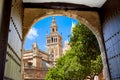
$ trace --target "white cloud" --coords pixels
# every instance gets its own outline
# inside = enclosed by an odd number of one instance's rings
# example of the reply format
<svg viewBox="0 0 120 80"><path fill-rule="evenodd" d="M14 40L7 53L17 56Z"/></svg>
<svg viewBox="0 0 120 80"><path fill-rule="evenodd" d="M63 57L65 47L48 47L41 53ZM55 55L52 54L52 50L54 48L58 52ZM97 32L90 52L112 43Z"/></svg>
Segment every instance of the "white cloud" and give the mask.
<svg viewBox="0 0 120 80"><path fill-rule="evenodd" d="M28 39L33 40L37 37L39 36L37 32L39 31L35 28L31 28L27 36Z"/></svg>
<svg viewBox="0 0 120 80"><path fill-rule="evenodd" d="M71 32L72 34L73 28L74 28L76 24L72 21L71 28Z"/></svg>
<svg viewBox="0 0 120 80"><path fill-rule="evenodd" d="M48 48L46 47L48 46L44 45L45 48Z"/></svg>

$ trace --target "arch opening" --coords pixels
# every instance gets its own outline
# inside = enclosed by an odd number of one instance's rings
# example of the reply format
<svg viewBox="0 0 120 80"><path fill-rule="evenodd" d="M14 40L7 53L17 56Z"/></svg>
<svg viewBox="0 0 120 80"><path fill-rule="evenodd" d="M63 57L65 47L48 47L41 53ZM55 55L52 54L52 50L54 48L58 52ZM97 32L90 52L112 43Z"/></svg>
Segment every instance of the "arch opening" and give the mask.
<svg viewBox="0 0 120 80"><path fill-rule="evenodd" d="M83 23L85 26L87 26L93 33L96 36L97 39L100 47L100 42L99 41L102 40L100 39L101 37L100 37L100 33L96 31L96 29L85 19L80 17L78 18L80 22ZM39 18L34 20L32 25L34 25L35 24L35 21L37 22L37 21L42 20L44 18L48 17L48 16L43 16ZM73 18L73 17L66 16L70 18ZM56 16L56 15L52 15L52 16ZM63 16L63 15L60 15L60 16ZM52 40L53 40L53 37L52 37ZM77 18L75 17L75 19ZM55 65L55 63L53 65ZM80 19L79 18L80 18Z"/></svg>
<svg viewBox="0 0 120 80"><path fill-rule="evenodd" d="M32 27L36 22L45 18L49 16L67 16L67 17L75 19L79 21L90 29L96 37L97 38L101 53L102 56L104 61L103 60L103 64L106 64L105 67L106 65L106 69L107 67L107 63L105 57L106 59L105 55L105 51L103 43L101 30L100 25L99 16L97 12L85 11L86 12L82 11L74 11L68 10L70 11L58 10L51 10L53 9L47 10L47 11L46 13L46 9L33 10L27 9L29 10L25 10L25 13L31 11L35 12L38 11L38 12L42 10L43 14L42 15L40 14L36 14L37 16L32 18L31 22L32 23L28 25L28 27ZM23 42L23 44L25 39L27 32L28 34L28 29L26 33L23 33L23 40L24 38ZM27 18L27 17L28 16L24 17ZM26 26L25 24L24 26ZM106 72L108 72L107 70Z"/></svg>

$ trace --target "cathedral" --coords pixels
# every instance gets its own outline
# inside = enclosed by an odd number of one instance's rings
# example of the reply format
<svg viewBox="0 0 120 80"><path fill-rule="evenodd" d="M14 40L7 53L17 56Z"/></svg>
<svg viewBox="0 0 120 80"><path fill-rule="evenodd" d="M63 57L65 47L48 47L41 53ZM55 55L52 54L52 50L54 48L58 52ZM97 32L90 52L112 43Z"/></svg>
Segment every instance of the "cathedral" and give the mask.
<svg viewBox="0 0 120 80"><path fill-rule="evenodd" d="M57 26L55 18L53 16L52 21L50 28L50 34L48 35L46 35L46 52L43 51L38 48L37 43L33 43L32 48L31 50L24 50L23 58L24 72L23 70L24 74L23 76L24 80L30 79L33 80L33 79L42 80L40 79L44 80L45 78L45 76L47 72L50 69L48 68L55 67L56 61L63 53L64 52L65 52L63 48L62 41L62 37L59 33L58 30L58 26Z"/></svg>

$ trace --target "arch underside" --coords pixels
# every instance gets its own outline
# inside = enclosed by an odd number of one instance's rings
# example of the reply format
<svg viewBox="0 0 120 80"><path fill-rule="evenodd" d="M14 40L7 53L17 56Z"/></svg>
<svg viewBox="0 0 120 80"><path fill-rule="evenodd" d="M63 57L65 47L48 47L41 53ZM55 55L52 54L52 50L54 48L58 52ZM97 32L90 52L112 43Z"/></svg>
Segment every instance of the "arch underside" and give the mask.
<svg viewBox="0 0 120 80"><path fill-rule="evenodd" d="M101 34L101 28L100 24L99 17L98 13L94 11L84 11L70 10L64 11L66 10L62 10L46 9L41 9L33 8L35 9L29 8L25 8L24 13L23 29L23 39L24 37L23 42L29 30L37 21L49 16L65 16L76 19L88 27L95 35L97 34Z"/></svg>

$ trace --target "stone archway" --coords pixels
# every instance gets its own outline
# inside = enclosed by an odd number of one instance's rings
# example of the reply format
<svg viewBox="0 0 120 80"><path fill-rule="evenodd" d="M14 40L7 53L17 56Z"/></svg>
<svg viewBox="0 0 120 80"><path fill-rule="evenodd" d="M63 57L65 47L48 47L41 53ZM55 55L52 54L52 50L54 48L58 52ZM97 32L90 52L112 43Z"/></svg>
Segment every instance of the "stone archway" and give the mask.
<svg viewBox="0 0 120 80"><path fill-rule="evenodd" d="M51 15L57 16L59 15L66 16L76 19L88 27L93 33L96 37L98 41L102 57L102 58L104 69L106 80L110 80L109 74L107 61L106 58L105 50L104 48L102 36L100 23L99 18L99 16L97 12L89 11L84 11L68 10L63 10L47 9L42 9L38 8L40 9L35 8L33 9L29 8L25 8L24 10L24 14L23 27L23 43L24 41L26 36L29 30L32 26L35 23L39 20L40 20L48 16L53 16Z"/></svg>
<svg viewBox="0 0 120 80"><path fill-rule="evenodd" d="M25 8L24 10L24 14L23 27L23 37L24 39L27 33L28 33L29 29L33 24L39 20L48 16L57 15L55 16L59 15L66 16L79 20L79 21L87 26L88 26L89 29L92 30L92 31L94 34L99 33L101 34L101 28L100 24L99 17L98 13L94 11L95 12L91 11L84 11L70 10L65 11L67 10L61 10L47 9L36 9L38 8L33 9L29 8Z"/></svg>

